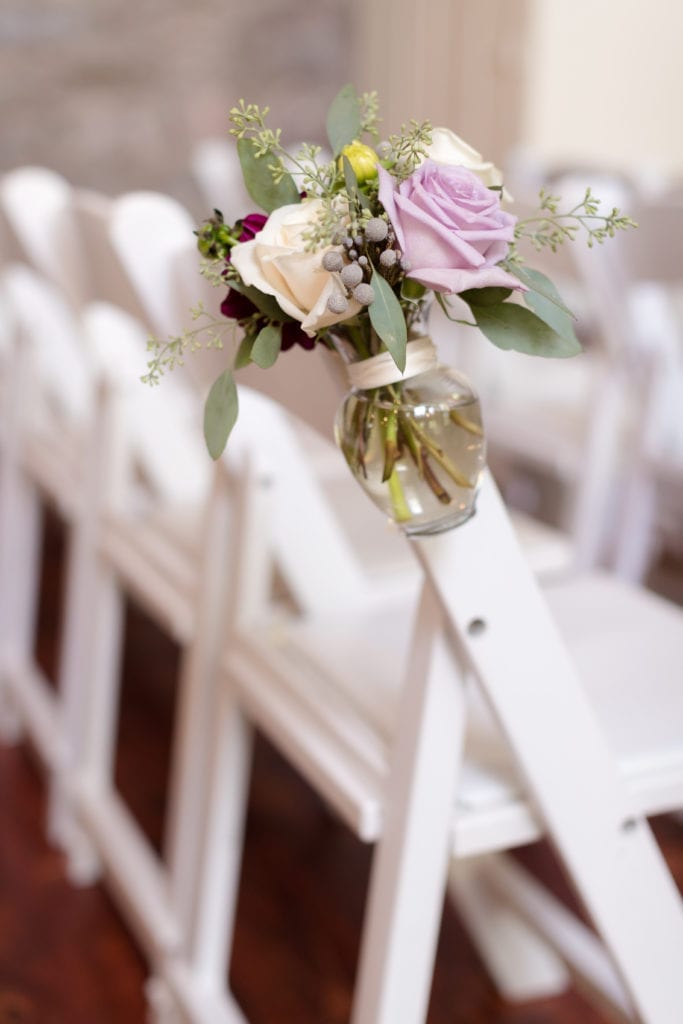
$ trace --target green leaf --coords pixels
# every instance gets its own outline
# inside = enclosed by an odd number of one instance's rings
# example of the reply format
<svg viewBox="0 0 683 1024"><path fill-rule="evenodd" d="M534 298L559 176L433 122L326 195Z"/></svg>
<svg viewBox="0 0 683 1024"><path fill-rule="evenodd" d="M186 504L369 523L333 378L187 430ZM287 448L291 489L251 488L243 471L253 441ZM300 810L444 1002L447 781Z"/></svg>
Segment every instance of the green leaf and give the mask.
<svg viewBox="0 0 683 1024"><path fill-rule="evenodd" d="M404 278L401 287L401 296L408 301L416 301L422 298L426 292L426 287L419 282L408 278Z"/></svg>
<svg viewBox="0 0 683 1024"><path fill-rule="evenodd" d="M573 317L572 311L565 305L554 284L547 276L536 270L523 266L513 265L508 270L531 290L539 294L557 306L569 316Z"/></svg>
<svg viewBox="0 0 683 1024"><path fill-rule="evenodd" d="M506 300L512 293L511 289L500 287L486 287L478 289L470 289L459 293L459 297L463 299L470 307L479 306L495 306L500 304Z"/></svg>
<svg viewBox="0 0 683 1024"><path fill-rule="evenodd" d="M238 280L232 279L228 282L232 288L249 299L263 315L271 319L283 322L293 321L293 318L287 314L282 310L274 297L266 294L253 286L248 286Z"/></svg>
<svg viewBox="0 0 683 1024"><path fill-rule="evenodd" d="M209 453L215 461L221 456L238 415L238 400L237 391L232 372L228 369L219 376L212 386L205 404L204 415L204 435Z"/></svg>
<svg viewBox="0 0 683 1024"><path fill-rule="evenodd" d="M497 306L475 306L471 307L474 318L478 326L489 340L498 347L505 350L513 350L532 355L560 358L570 357L581 351L581 347L575 339L571 340L560 335L550 326L528 309L512 303L503 303Z"/></svg>
<svg viewBox="0 0 683 1024"><path fill-rule="evenodd" d="M402 373L405 369L406 360L407 330L404 315L399 301L390 285L377 271L373 270L371 284L375 293L375 298L369 307L369 315L371 323L375 331L391 354L398 368Z"/></svg>
<svg viewBox="0 0 683 1024"><path fill-rule="evenodd" d="M238 152L245 185L250 196L267 214L284 205L297 203L301 200L297 187L291 175L285 172L279 183L274 182L269 166L279 161L278 157L269 151L258 157L252 140L244 138L237 141Z"/></svg>
<svg viewBox="0 0 683 1024"><path fill-rule="evenodd" d="M344 155L342 158L342 165L346 190L351 200L359 203L361 207L368 209L371 207L368 199L359 187L357 177L352 165L348 157Z"/></svg>
<svg viewBox="0 0 683 1024"><path fill-rule="evenodd" d="M359 101L355 87L351 84L347 84L339 92L332 102L328 111L326 123L327 134L334 157L338 155L344 147L359 137L361 129L361 118Z"/></svg>
<svg viewBox="0 0 683 1024"><path fill-rule="evenodd" d="M255 338L253 335L245 335L240 344L234 360L234 369L237 370L247 366L251 361L251 353Z"/></svg>
<svg viewBox="0 0 683 1024"><path fill-rule="evenodd" d="M251 350L251 360L262 369L267 369L275 363L280 352L282 337L282 329L281 325L270 324L262 328L258 334Z"/></svg>
<svg viewBox="0 0 683 1024"><path fill-rule="evenodd" d="M357 198L358 192L358 183L356 175L352 165L350 161L346 155L343 155L342 162L343 172L346 190L350 198Z"/></svg>
<svg viewBox="0 0 683 1024"><path fill-rule="evenodd" d="M451 315L451 310L443 293L434 292L437 302L443 311L447 319L452 322L468 326L477 327L476 323L470 321L466 321L461 318L455 317Z"/></svg>
<svg viewBox="0 0 683 1024"><path fill-rule="evenodd" d="M572 315L563 302L552 281L537 270L525 269L525 282L529 285L529 290L523 294L524 303L531 309L548 325L567 341L580 345L575 334Z"/></svg>

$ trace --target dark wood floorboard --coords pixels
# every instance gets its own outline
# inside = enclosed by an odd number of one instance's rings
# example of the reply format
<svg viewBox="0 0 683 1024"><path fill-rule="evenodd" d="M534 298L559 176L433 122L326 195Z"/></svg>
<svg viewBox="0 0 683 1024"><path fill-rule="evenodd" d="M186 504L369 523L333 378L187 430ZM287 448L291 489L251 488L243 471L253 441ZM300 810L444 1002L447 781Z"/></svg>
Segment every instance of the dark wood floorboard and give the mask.
<svg viewBox="0 0 683 1024"><path fill-rule="evenodd" d="M337 822L304 783L261 738L256 745L234 951L230 973L233 990L252 1024L345 1024L348 1018L371 852ZM102 887L77 891L66 880L61 856L47 846L44 836L45 795L43 779L25 747L0 748L0 1024L144 1024L145 964ZM166 779L179 653L137 609L128 609L117 774L121 791L156 845L162 836L166 793ZM497 997L454 911L448 906L444 912L428 1024L604 1024L604 1018L571 991L558 998L517 1006L506 1005ZM669 817L656 821L656 831L680 885L683 881L683 826ZM562 876L544 843L521 852L559 892L567 891ZM46 531L46 555L54 567L45 574L48 586L54 588L62 542L53 527ZM39 649L54 654L58 614L41 615Z"/></svg>

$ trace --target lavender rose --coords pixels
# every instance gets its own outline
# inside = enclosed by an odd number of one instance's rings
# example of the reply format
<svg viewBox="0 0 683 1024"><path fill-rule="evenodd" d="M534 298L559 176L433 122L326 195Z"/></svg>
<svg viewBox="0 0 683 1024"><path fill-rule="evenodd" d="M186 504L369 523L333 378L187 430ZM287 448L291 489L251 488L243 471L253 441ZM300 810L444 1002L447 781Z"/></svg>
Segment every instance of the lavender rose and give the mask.
<svg viewBox="0 0 683 1024"><path fill-rule="evenodd" d="M379 168L379 198L388 214L404 257L410 265L409 277L438 292L457 293L470 289L493 286L519 289L523 287L518 279L497 266L505 257L514 235L515 217L501 209L498 194L484 186L476 175L463 167L443 165L428 159L399 185L384 168Z"/></svg>

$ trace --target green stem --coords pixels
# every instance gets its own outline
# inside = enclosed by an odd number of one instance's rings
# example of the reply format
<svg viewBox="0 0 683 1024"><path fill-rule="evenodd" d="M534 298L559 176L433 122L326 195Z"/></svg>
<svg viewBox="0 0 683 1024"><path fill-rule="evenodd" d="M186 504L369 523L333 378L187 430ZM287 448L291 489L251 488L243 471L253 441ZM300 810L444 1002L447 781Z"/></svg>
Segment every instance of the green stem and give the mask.
<svg viewBox="0 0 683 1024"><path fill-rule="evenodd" d="M428 460L429 454L425 448L419 444L412 429L413 425L409 417L400 416L400 427L402 436L408 448L410 454L416 466L420 479L424 480L440 503L448 504L451 500L450 496L441 484L431 467Z"/></svg>
<svg viewBox="0 0 683 1024"><path fill-rule="evenodd" d="M395 467L388 479L388 486L392 504L393 517L396 522L404 522L408 521L412 518L412 514L407 504L399 476Z"/></svg>
<svg viewBox="0 0 683 1024"><path fill-rule="evenodd" d="M418 427L416 423L412 420L411 428L425 449L440 466L444 469L457 485L465 488L470 489L474 486L458 469L444 453L442 449L433 441L425 431Z"/></svg>
<svg viewBox="0 0 683 1024"><path fill-rule="evenodd" d="M388 413L385 421L383 425L383 436L384 462L382 482L386 482L390 477L399 454L398 447L398 419L396 411L392 411Z"/></svg>
<svg viewBox="0 0 683 1024"><path fill-rule="evenodd" d="M450 418L454 423L475 436L483 437L483 430L481 426L475 422L471 420L455 409L452 409L449 414Z"/></svg>
<svg viewBox="0 0 683 1024"><path fill-rule="evenodd" d="M384 455L383 482L387 482L392 504L392 514L396 522L404 522L412 518L412 514L408 506L400 479L395 465L399 455L398 442L398 417L396 411L392 410L387 415L386 419L382 425Z"/></svg>

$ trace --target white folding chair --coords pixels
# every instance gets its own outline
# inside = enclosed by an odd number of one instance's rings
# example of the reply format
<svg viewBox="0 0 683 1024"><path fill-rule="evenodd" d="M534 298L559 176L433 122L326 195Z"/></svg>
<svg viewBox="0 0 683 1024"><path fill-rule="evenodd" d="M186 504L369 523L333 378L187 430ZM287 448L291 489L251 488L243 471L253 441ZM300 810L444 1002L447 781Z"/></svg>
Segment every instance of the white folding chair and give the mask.
<svg viewBox="0 0 683 1024"><path fill-rule="evenodd" d="M683 418L680 411L683 400L683 203L651 200L636 207L633 214L639 226L633 236L625 238L618 249L601 253L604 267L604 293L615 327L629 344L632 366L632 419L628 453L624 455L625 479L615 520L617 524L612 563L617 573L627 579L642 581L662 550L667 547L680 551L683 538Z"/></svg>
<svg viewBox="0 0 683 1024"><path fill-rule="evenodd" d="M154 393L138 381L145 367L145 339L154 322L109 240L113 204L94 194L78 193L74 196L74 214L93 272L89 296L80 311L86 334L102 372L102 391L94 430L99 452L92 484L96 493L70 608L87 610L73 637L81 656L69 659L64 680L65 702L73 710L71 756L63 765L51 807L74 881L91 881L103 866L119 904L152 962L159 950L182 941L182 929L177 912L178 846L193 841L192 820L179 825L178 792L184 785L183 710L178 715L171 769L165 857L158 858L114 786L113 769L118 717L118 697L124 595L130 595L182 646L180 701L185 706L194 687L203 693L201 678L209 629L198 609L211 619L202 602L206 589L213 587L221 566L207 556L201 538L209 537L215 549L220 542L204 518L211 481L194 396L178 379ZM156 309L161 317L166 281L163 246L153 252L161 291ZM67 633L77 619L67 611ZM192 815L192 806L185 801L184 810Z"/></svg>
<svg viewBox="0 0 683 1024"><path fill-rule="evenodd" d="M38 379L48 396L38 411L76 407L71 419L48 417L14 431L18 453L8 500L13 515L3 518L3 546L10 556L3 578L3 668L22 721L48 764L50 785L50 834L67 853L70 878L79 883L93 880L104 865L117 899L151 960L183 937L175 897L183 876L174 866L183 842L192 844L192 821L178 825L178 779L180 754L175 758L169 819L170 868L158 862L113 785L123 592L133 593L186 649L181 687L185 704L190 683L206 694L198 679L203 667L211 609L196 613L204 592L221 573L215 558L221 538L207 531L214 547L208 560L199 542L187 544L187 536L202 537L210 476L194 398L175 381L155 395L138 382L145 365L145 330L133 317L144 311L106 239L108 204L101 196L80 196L82 236L77 233L73 194L65 187L60 189L60 216L74 214L73 237L85 242L93 276L85 278L68 296L51 286L22 268L11 276L18 311L28 318L33 345L21 347L45 373L29 375L25 389L17 379L17 410L36 412L28 384ZM38 501L36 487L63 506L70 532L61 658L56 692L43 681L33 659L31 629L37 603ZM62 240L73 236L50 233L45 217L38 226L23 217L21 231L40 236L59 266ZM34 177L22 199L29 204ZM128 314L112 301L130 306Z"/></svg>
<svg viewBox="0 0 683 1024"><path fill-rule="evenodd" d="M33 635L38 599L42 501L53 503L68 523L77 523L88 500L84 468L94 403L93 368L84 347L71 301L83 288L82 266L70 232L68 212L68 185L58 176L39 168L24 168L6 175L0 183L0 204L13 247L14 261L5 268L2 281L15 323L14 350L7 383L9 397L4 450L1 524L0 595L2 630L0 648L3 688L17 727L21 721L48 768L53 769L63 754L64 734L60 726L59 696L42 676L33 654Z"/></svg>
<svg viewBox="0 0 683 1024"><path fill-rule="evenodd" d="M69 706L74 708L72 754L61 775L53 804L59 835L69 857L72 876L82 881L95 877L100 863L119 904L151 964L183 947L192 913L206 752L205 737L211 723L224 602L246 600L247 592L236 594L221 553L230 540L230 509L233 503L220 488L210 506L204 479L210 466L198 428L199 401L172 378L153 392L144 389L131 369L128 388L118 376L107 379L94 432L99 442L96 485L98 500L91 519L87 556L74 603L88 606L88 649L86 662L75 664L64 682ZM163 856L155 854L113 785L112 763L116 740L121 601L129 592L154 620L179 643L182 653ZM169 271L177 248L188 243L182 214L163 227L173 202L162 197L126 196L111 206L90 195L75 195L75 215L85 244L91 244L105 284L117 280L117 269L107 270L107 260L116 261L151 327L174 315ZM288 538L282 537L284 573L297 600L320 582L321 551L337 550L337 586L357 578L347 540L323 527L319 547L306 560L291 546L291 524ZM103 345L116 363L118 337L122 362L129 366L128 349L114 319L116 312L108 303L89 303L81 315L94 348ZM251 419L260 423L270 406L244 392L242 421L250 421L249 407L261 402ZM153 259L146 263L137 256L141 224L155 241ZM161 999L157 986L150 985L150 1001L157 1010ZM112 298L125 302L125 290L119 280ZM142 505L138 496L140 476L147 481ZM231 459L239 452L238 441L231 445ZM159 232L152 226L157 216L162 219ZM109 233L115 242L107 248Z"/></svg>
<svg viewBox="0 0 683 1024"><path fill-rule="evenodd" d="M577 317L576 327L586 349L570 360L538 359L512 352L499 351L471 330L461 329L458 348L465 367L480 390L490 449L490 462L508 502L537 516L543 515L559 525L569 540L568 560L574 570L607 563L612 528L613 503L620 472L620 452L630 397L627 346L615 331L603 303L599 246L588 249L582 238L553 254L522 250L532 266L544 271L556 282L563 297ZM624 184L604 176L596 191L621 206L630 204ZM564 196L567 207L582 197L585 189L574 175L549 186ZM522 218L536 214L536 209L517 194L514 210ZM605 248L616 248L622 238L611 240Z"/></svg>
<svg viewBox="0 0 683 1024"><path fill-rule="evenodd" d="M477 865L476 883L513 908L516 983L500 959L500 944L484 925L476 888L455 883L480 951L505 990L555 989L568 979L563 963L618 1014L648 1024L675 1024L683 1004L683 985L678 960L683 934L680 899L654 843L644 815L679 806L683 795L683 747L680 734L683 614L659 599L597 574L551 587L546 596L561 632L530 574L490 478L484 480L476 516L453 532L411 542L425 577L416 615L415 603L345 604L341 592L329 607L328 573L302 615L273 614L264 586L288 549L276 540L279 523L298 515L298 533L313 538L321 515L318 505L309 520L298 476L276 443L272 452L260 442L266 419L244 424L247 457L237 537L230 565L237 591L250 598L229 612L220 695L217 699L203 864L198 872L194 939L189 952L159 965L167 999L160 1021L182 1011L191 1021L232 1022L245 1020L225 986L239 875L250 724L260 728L362 839L377 842L353 1015L354 1024L419 1024L425 1017L437 931L451 857ZM497 852L535 839L549 834L605 946ZM519 912L542 934L546 944L531 941Z"/></svg>

